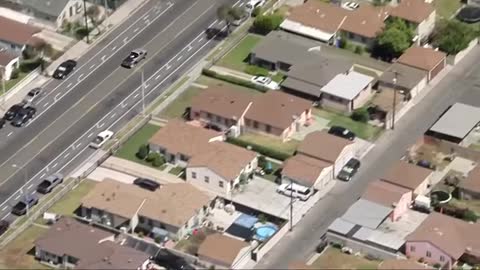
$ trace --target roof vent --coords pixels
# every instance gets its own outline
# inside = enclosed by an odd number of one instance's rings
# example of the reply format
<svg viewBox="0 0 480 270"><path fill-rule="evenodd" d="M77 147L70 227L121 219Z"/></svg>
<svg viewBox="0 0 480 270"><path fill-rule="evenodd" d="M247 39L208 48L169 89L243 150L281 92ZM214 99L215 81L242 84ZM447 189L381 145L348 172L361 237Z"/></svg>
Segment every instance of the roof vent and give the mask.
<svg viewBox="0 0 480 270"><path fill-rule="evenodd" d="M325 14L323 13L319 16L322 18L326 17L325 16Z"/></svg>
<svg viewBox="0 0 480 270"><path fill-rule="evenodd" d="M366 20L363 20L361 24L366 24Z"/></svg>
<svg viewBox="0 0 480 270"><path fill-rule="evenodd" d="M231 99L230 104L234 104L235 102L236 101L232 100Z"/></svg>
<svg viewBox="0 0 480 270"><path fill-rule="evenodd" d="M472 247L468 246L466 248L467 251L472 251Z"/></svg>
<svg viewBox="0 0 480 270"><path fill-rule="evenodd" d="M319 13L320 11L320 9L318 9L317 8L316 13Z"/></svg>

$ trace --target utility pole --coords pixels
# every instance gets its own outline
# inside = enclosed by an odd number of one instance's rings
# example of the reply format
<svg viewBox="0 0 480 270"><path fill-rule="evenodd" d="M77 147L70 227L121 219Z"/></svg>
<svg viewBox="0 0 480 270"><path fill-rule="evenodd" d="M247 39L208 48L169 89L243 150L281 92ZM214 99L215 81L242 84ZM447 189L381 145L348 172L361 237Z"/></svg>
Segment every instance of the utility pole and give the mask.
<svg viewBox="0 0 480 270"><path fill-rule="evenodd" d="M2 73L0 75L1 75L2 83L2 108L6 109L5 106L5 93L6 89L5 82L5 69L6 68L2 67Z"/></svg>
<svg viewBox="0 0 480 270"><path fill-rule="evenodd" d="M89 43L90 43L89 37L88 20L87 15L86 0L83 0L84 17L86 32L86 42Z"/></svg>
<svg viewBox="0 0 480 270"><path fill-rule="evenodd" d="M290 226L289 231L291 232L293 229L293 182L291 179L290 184Z"/></svg>
<svg viewBox="0 0 480 270"><path fill-rule="evenodd" d="M393 70L394 75L393 82L393 101L392 120L392 124L391 128L393 131L395 126L395 122L396 104L396 98L397 92L396 88L398 72L395 70Z"/></svg>
<svg viewBox="0 0 480 270"><path fill-rule="evenodd" d="M144 71L142 68L141 75L141 82L142 88L141 86L142 96L142 113L144 117L145 115L145 86L144 75Z"/></svg>

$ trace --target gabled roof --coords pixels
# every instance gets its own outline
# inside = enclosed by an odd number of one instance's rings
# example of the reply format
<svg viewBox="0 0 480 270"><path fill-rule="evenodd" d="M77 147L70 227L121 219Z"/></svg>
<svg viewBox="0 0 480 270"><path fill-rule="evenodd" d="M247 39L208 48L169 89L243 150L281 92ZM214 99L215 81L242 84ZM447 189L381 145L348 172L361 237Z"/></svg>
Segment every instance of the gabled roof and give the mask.
<svg viewBox="0 0 480 270"><path fill-rule="evenodd" d="M22 5L37 11L54 17L58 17L64 9L67 4L70 0L20 0Z"/></svg>
<svg viewBox="0 0 480 270"><path fill-rule="evenodd" d="M296 7L291 10L290 14L287 18L288 20L297 22L303 25L318 29L328 33L334 34L339 28L349 13L348 11L338 6L321 2L322 1L308 1L304 4Z"/></svg>
<svg viewBox="0 0 480 270"><path fill-rule="evenodd" d="M325 131L317 131L307 134L302 142L297 149L297 153L299 153L318 159L332 163L335 163L337 159L344 149L344 148L353 143L351 141L329 134Z"/></svg>
<svg viewBox="0 0 480 270"><path fill-rule="evenodd" d="M32 42L38 38L33 37L34 34L42 31L38 28L12 20L5 17L0 16L0 39L14 44L23 45L29 44L31 40Z"/></svg>
<svg viewBox="0 0 480 270"><path fill-rule="evenodd" d="M245 118L275 127L283 130L287 128L295 121L295 117L298 117L307 110L311 109L312 105L312 102L280 91L268 91L267 93L255 96L253 103L247 112Z"/></svg>
<svg viewBox="0 0 480 270"><path fill-rule="evenodd" d="M475 168L470 171L466 179L465 179L459 183L459 187L460 187L466 190L478 193L480 193L480 166L476 166Z"/></svg>
<svg viewBox="0 0 480 270"><path fill-rule="evenodd" d="M362 197L364 199L389 207L394 207L394 203L398 203L404 194L411 192L411 190L392 184L379 180L375 180L368 185Z"/></svg>
<svg viewBox="0 0 480 270"><path fill-rule="evenodd" d="M209 258L215 261L221 262L223 266L232 266L239 254L241 250L249 246L249 244L243 241L217 233L208 236L205 239L200 245L198 249L198 256Z"/></svg>
<svg viewBox="0 0 480 270"><path fill-rule="evenodd" d="M418 85L420 81L426 77L425 71L417 68L402 64L397 62L393 64L385 71L382 74L378 79L378 81L388 84L393 86L393 81L395 77L395 72L397 72L397 80L395 86L398 87L409 90Z"/></svg>
<svg viewBox="0 0 480 270"><path fill-rule="evenodd" d="M390 168L381 178L381 180L409 189L413 191L421 184L431 175L433 171L401 160L394 163Z"/></svg>
<svg viewBox="0 0 480 270"><path fill-rule="evenodd" d="M424 0L401 0L398 6L397 6L391 10L391 16L395 16L410 22L420 23L427 19L435 10L433 5Z"/></svg>
<svg viewBox="0 0 480 270"><path fill-rule="evenodd" d="M321 93L325 93L348 100L352 100L374 80L374 78L354 71L347 74L339 74L337 75L321 89Z"/></svg>
<svg viewBox="0 0 480 270"><path fill-rule="evenodd" d="M369 38L373 38L377 36L383 29L385 25L385 21L389 14L389 6L379 7L373 6L364 2L365 3L360 4L359 8L355 10L350 12L345 21L342 25L341 29L355 34Z"/></svg>
<svg viewBox="0 0 480 270"><path fill-rule="evenodd" d="M412 46L405 51L399 58L397 61L399 63L427 71L431 71L434 68L446 58L446 54L443 52L429 48L420 47L416 46Z"/></svg>
<svg viewBox="0 0 480 270"><path fill-rule="evenodd" d="M12 52L7 50L2 50L0 47L0 67L8 65L11 61L17 58L19 58L19 56Z"/></svg>
<svg viewBox="0 0 480 270"><path fill-rule="evenodd" d="M300 183L301 184L309 187L314 185L316 181L324 169L332 165L332 163L309 157L301 154L298 154L292 157L291 157L284 162L282 171L282 175L286 176Z"/></svg>

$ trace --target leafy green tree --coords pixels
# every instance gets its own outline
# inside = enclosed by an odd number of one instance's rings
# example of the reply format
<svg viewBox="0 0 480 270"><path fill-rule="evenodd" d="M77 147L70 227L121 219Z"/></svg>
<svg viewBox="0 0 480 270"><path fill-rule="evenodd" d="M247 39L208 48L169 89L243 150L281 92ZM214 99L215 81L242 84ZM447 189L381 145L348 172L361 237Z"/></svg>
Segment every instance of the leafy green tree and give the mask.
<svg viewBox="0 0 480 270"><path fill-rule="evenodd" d="M438 47L441 50L449 54L454 55L468 47L469 43L477 36L477 31L467 24L454 20L445 20L439 23L435 32L433 41L433 45Z"/></svg>
<svg viewBox="0 0 480 270"><path fill-rule="evenodd" d="M149 150L148 145L144 144L142 144L139 148L136 154L136 157L142 160L144 160L147 156L149 154Z"/></svg>
<svg viewBox="0 0 480 270"><path fill-rule="evenodd" d="M406 24L402 19L395 18L388 21L382 33L378 35L375 41L375 45L373 51L373 55L389 61L394 58L398 58L405 50L411 46L414 35L413 29Z"/></svg>
<svg viewBox="0 0 480 270"><path fill-rule="evenodd" d="M159 154L160 153L154 152L150 152L147 156L145 160L148 162L152 162L156 159L158 158Z"/></svg>
<svg viewBox="0 0 480 270"><path fill-rule="evenodd" d="M157 155L152 162L152 164L154 167L158 167L162 166L165 162L165 158L161 155Z"/></svg>
<svg viewBox="0 0 480 270"><path fill-rule="evenodd" d="M95 5L90 5L87 9L86 14L92 23L95 29L100 32L100 31L98 28L99 22L100 10L99 6Z"/></svg>
<svg viewBox="0 0 480 270"><path fill-rule="evenodd" d="M245 13L245 9L240 7L234 7L224 4L217 9L217 18L225 23L227 29L226 30L227 36L230 32L230 28L233 21L241 19L244 15Z"/></svg>
<svg viewBox="0 0 480 270"><path fill-rule="evenodd" d="M260 15L256 17L253 24L253 28L257 33L265 35L274 30L278 29L278 28L282 22L283 22L284 18L282 15L278 14L272 14L270 15Z"/></svg>

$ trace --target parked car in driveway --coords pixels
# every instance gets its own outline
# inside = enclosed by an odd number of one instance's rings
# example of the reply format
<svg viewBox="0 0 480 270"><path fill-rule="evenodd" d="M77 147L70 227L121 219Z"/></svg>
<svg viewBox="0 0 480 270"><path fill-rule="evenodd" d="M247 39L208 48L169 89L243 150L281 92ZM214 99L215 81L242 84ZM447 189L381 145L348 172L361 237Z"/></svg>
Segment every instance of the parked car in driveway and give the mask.
<svg viewBox="0 0 480 270"><path fill-rule="evenodd" d="M303 201L305 201L309 199L313 193L312 189L308 188L304 186L293 183L288 183L284 184L281 184L281 185L277 187L277 192L279 193L290 197L291 195L293 198L297 198Z"/></svg>
<svg viewBox="0 0 480 270"><path fill-rule="evenodd" d="M112 138L114 133L112 131L108 130L103 130L105 131L100 132L94 140L90 143L90 147L97 149L104 145L106 142L107 141Z"/></svg>
<svg viewBox="0 0 480 270"><path fill-rule="evenodd" d="M20 104L16 104L10 107L5 114L4 117L5 120L9 120L9 121L13 119L17 115L20 110L24 108L25 104L26 103L18 103Z"/></svg>
<svg viewBox="0 0 480 270"><path fill-rule="evenodd" d="M127 68L132 68L136 66L140 61L146 58L147 52L146 50L142 49L135 49L137 50L133 50L122 62L121 66Z"/></svg>
<svg viewBox="0 0 480 270"><path fill-rule="evenodd" d="M356 173L360 167L361 163L358 159L352 158L344 165L344 166L337 176L338 179L345 181L350 181Z"/></svg>
<svg viewBox="0 0 480 270"><path fill-rule="evenodd" d="M12 208L12 213L19 216L24 215L34 206L37 204L38 204L38 197L34 195L28 195L24 197Z"/></svg>
<svg viewBox="0 0 480 270"><path fill-rule="evenodd" d="M49 176L42 181L38 186L36 191L42 194L46 194L50 192L57 186L63 182L64 177L60 174L57 173Z"/></svg>
<svg viewBox="0 0 480 270"><path fill-rule="evenodd" d="M278 83L272 80L271 78L263 76L254 76L251 80L251 82L255 83L255 84L263 86L271 90L275 90L280 88Z"/></svg>
<svg viewBox="0 0 480 270"><path fill-rule="evenodd" d="M66 61L60 64L54 72L52 76L53 78L58 79L63 79L69 75L75 68L77 64L78 63L74 60L69 59L71 60L66 60Z"/></svg>
<svg viewBox="0 0 480 270"><path fill-rule="evenodd" d="M12 120L10 124L16 127L21 127L28 123L35 115L36 113L36 109L30 106L27 107L23 108L22 108Z"/></svg>
<svg viewBox="0 0 480 270"><path fill-rule="evenodd" d="M35 88L31 90L30 90L23 100L24 103L29 104L33 103L38 97L41 93L41 88Z"/></svg>
<svg viewBox="0 0 480 270"><path fill-rule="evenodd" d="M145 189L152 191L153 191L157 190L160 186L160 184L153 180L145 178L138 178L134 180L133 184Z"/></svg>
<svg viewBox="0 0 480 270"><path fill-rule="evenodd" d="M354 140L356 136L355 133L354 133L347 129L343 127L339 126L331 126L331 127L328 132L330 134L347 139L352 141Z"/></svg>

